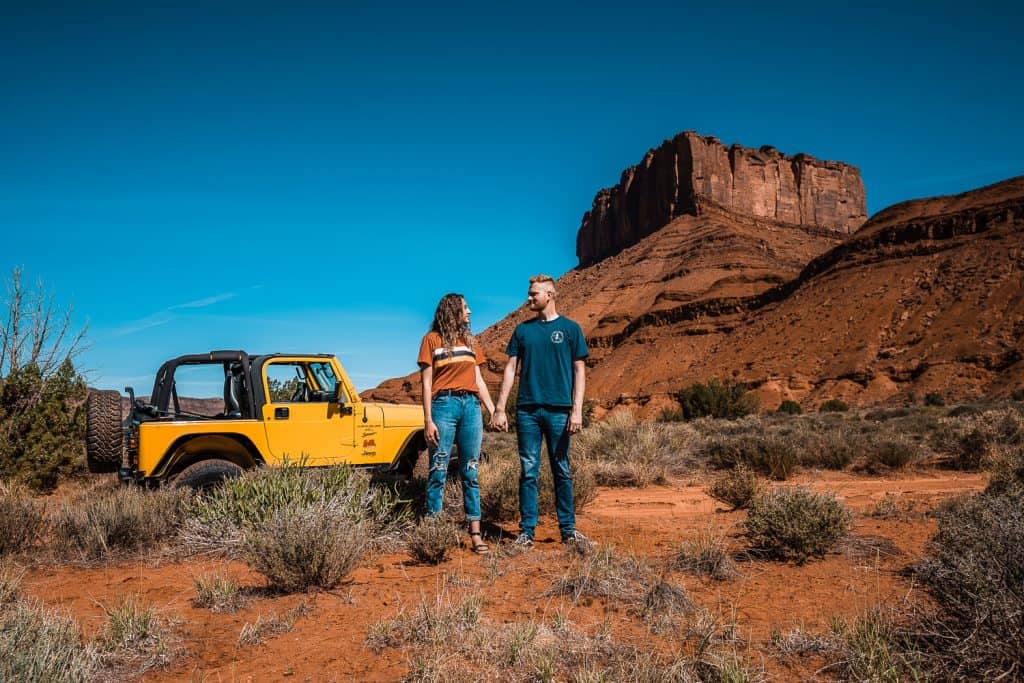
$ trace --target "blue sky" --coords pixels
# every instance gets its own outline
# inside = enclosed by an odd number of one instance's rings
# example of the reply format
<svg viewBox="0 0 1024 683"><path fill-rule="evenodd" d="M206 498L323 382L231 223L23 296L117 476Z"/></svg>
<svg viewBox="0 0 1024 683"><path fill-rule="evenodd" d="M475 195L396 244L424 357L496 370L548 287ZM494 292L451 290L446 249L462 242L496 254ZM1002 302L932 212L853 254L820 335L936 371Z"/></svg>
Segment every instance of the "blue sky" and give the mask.
<svg viewBox="0 0 1024 683"><path fill-rule="evenodd" d="M575 232L595 193L664 139L689 128L732 142L845 161L861 168L871 213L904 199L962 191L1024 173L1024 97L1019 5L1008 3L767 3L633 4L487 3L90 3L0 2L0 269L22 265L88 322L90 347L81 360L95 386L148 388L156 367L167 357L217 348L338 353L360 390L413 370L417 346L439 296L451 290L467 294L479 330L521 303L526 277L536 272L562 273L575 266Z"/></svg>

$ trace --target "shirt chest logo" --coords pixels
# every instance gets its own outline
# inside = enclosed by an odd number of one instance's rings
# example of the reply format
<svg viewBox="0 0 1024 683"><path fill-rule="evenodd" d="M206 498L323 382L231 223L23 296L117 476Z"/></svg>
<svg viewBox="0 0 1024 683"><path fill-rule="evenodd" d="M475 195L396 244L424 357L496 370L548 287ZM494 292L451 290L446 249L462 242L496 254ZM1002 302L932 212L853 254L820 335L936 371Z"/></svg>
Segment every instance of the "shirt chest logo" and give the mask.
<svg viewBox="0 0 1024 683"><path fill-rule="evenodd" d="M551 342L557 344L561 344L564 340L564 332L560 330L556 330L551 333L550 338Z"/></svg>

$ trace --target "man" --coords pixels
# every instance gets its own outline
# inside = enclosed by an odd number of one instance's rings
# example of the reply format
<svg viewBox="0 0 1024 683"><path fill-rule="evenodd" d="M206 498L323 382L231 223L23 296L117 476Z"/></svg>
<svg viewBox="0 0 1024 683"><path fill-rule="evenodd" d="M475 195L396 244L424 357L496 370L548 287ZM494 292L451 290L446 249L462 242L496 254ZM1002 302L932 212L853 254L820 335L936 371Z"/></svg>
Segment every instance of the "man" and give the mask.
<svg viewBox="0 0 1024 683"><path fill-rule="evenodd" d="M575 529L573 487L569 458L569 436L582 429L582 410L585 387L585 359L589 353L580 327L576 322L558 315L555 302L556 292L553 279L545 274L530 278L528 305L535 317L518 325L507 346L508 361L505 368L499 397L491 421L492 428L507 430L508 422L505 408L518 368L519 374L516 421L517 438L521 467L519 495L521 519L520 534L514 545L531 549L538 515L537 486L542 441L546 441L554 483L556 511L563 544L588 544L587 538Z"/></svg>

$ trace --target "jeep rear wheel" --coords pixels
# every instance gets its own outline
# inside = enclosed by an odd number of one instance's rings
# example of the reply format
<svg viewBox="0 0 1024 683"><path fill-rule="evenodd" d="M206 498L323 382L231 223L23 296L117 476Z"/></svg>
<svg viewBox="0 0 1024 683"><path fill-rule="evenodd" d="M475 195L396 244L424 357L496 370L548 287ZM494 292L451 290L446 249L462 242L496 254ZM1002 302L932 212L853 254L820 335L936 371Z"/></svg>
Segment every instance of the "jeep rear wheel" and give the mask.
<svg viewBox="0 0 1024 683"><path fill-rule="evenodd" d="M123 441L121 406L121 397L118 391L91 391L86 401L86 449L88 469L94 473L108 473L117 471L122 461Z"/></svg>
<svg viewBox="0 0 1024 683"><path fill-rule="evenodd" d="M238 478L243 473L243 469L238 465L229 461L220 459L206 459L192 464L180 472L173 480L173 486L180 488L186 487L198 490L205 490L213 487L228 479Z"/></svg>

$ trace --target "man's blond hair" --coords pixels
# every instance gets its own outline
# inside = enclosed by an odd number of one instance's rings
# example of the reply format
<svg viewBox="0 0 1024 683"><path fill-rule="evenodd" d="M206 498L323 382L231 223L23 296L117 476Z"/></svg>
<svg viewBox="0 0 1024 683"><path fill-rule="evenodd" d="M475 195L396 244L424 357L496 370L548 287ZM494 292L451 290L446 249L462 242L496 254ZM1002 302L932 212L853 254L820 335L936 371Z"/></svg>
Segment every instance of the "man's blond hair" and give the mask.
<svg viewBox="0 0 1024 683"><path fill-rule="evenodd" d="M529 280L529 285L538 284L548 284L552 293L556 292L555 284L554 278L549 275L543 274L538 274L531 277Z"/></svg>

